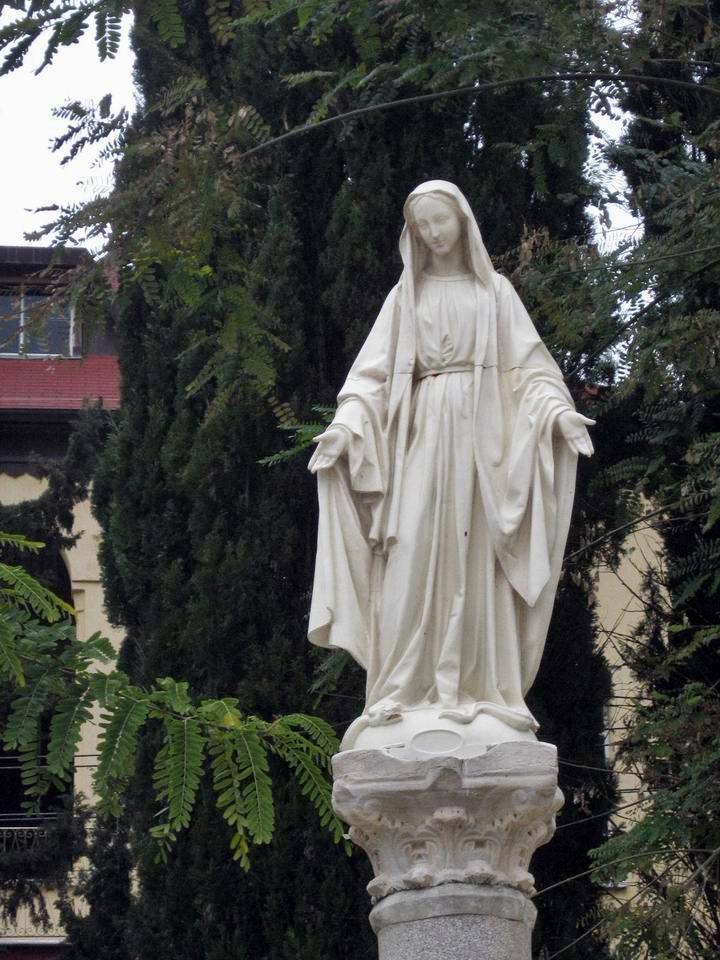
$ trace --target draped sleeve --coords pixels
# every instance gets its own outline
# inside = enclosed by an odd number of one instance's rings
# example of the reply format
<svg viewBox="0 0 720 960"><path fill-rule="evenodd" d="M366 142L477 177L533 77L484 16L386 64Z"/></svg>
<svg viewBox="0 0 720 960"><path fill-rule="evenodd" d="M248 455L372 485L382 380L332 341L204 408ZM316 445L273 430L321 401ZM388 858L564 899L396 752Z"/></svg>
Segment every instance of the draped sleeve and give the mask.
<svg viewBox="0 0 720 960"><path fill-rule="evenodd" d="M496 412L509 428L503 457L495 469L497 556L516 593L532 608L551 584L554 591L566 538L572 497L576 459L566 443L556 436L555 427L560 414L575 407L557 365L539 337L523 304L509 281L499 277L498 292L498 341L500 392L504 409Z"/></svg>
<svg viewBox="0 0 720 960"><path fill-rule="evenodd" d="M320 646L346 649L363 668L367 664L371 611L370 594L373 551L382 540L383 517L390 480L390 456L388 430L389 385L397 336L397 290L395 286L388 296L338 395L338 407L331 426L339 427L349 434L347 457L341 458L332 468L318 472L319 519L317 556L308 634L310 641Z"/></svg>
<svg viewBox="0 0 720 960"><path fill-rule="evenodd" d="M338 395L338 406L332 425L344 428L350 435L348 454L349 479L352 490L360 494L381 495L387 493L389 455L387 440L388 387L392 363L391 359L397 286L389 294Z"/></svg>

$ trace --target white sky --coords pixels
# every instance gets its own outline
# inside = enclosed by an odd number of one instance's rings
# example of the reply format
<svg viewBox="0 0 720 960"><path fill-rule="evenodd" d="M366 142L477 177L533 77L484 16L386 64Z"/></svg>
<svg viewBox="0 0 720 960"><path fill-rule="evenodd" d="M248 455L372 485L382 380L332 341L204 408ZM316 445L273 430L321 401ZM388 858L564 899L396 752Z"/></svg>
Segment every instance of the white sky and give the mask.
<svg viewBox="0 0 720 960"><path fill-rule="evenodd" d="M602 114L595 114L592 119L600 132L591 139L589 167L593 175L601 178L606 189L617 193L621 199L628 188L624 174L616 169L610 169L602 154L603 147L616 140L623 134L626 121L619 109L612 118ZM639 241L642 235L642 227L623 199L618 203L609 204L608 213L610 223L609 227L600 223L598 209L590 205L589 211L595 223L595 241L602 254L609 253L624 241Z"/></svg>
<svg viewBox="0 0 720 960"><path fill-rule="evenodd" d="M111 181L111 170L92 167L94 156L89 149L64 167L60 165L61 155L50 152L52 139L65 131L67 122L51 116L51 109L69 100L97 103L108 91L113 94L113 113L124 106L132 110L135 103L132 80L132 57L128 40L128 30L124 29L122 46L114 60L99 61L94 43L94 31L91 26L77 45L59 50L53 63L37 76L33 71L42 59L43 47L32 53L30 64L0 79L0 128L2 132L2 148L0 152L0 245L25 245L24 233L33 231L52 218L52 214L33 214L30 209L54 203L65 205L86 200L107 189ZM7 23L11 16L0 17L0 23Z"/></svg>

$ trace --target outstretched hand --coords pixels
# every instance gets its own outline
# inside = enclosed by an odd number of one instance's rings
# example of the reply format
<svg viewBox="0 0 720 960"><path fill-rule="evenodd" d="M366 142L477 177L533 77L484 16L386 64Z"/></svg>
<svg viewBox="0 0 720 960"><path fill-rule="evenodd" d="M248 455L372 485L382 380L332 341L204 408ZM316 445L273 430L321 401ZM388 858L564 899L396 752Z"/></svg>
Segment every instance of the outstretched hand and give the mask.
<svg viewBox="0 0 720 960"><path fill-rule="evenodd" d="M320 470L328 469L334 466L339 457L343 455L349 446L349 438L347 432L343 429L334 428L331 426L321 434L313 438L318 445L308 464L308 468L312 473L316 473Z"/></svg>
<svg viewBox="0 0 720 960"><path fill-rule="evenodd" d="M594 425L595 421L586 417L574 410L568 410L559 415L558 422L558 428L571 449L576 455L593 456L594 450L587 427Z"/></svg>

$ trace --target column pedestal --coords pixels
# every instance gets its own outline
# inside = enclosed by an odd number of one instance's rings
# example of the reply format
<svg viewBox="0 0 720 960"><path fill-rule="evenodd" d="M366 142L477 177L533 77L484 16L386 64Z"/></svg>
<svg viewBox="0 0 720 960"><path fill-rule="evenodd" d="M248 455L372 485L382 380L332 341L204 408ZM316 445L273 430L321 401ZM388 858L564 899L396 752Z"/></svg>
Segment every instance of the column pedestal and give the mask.
<svg viewBox="0 0 720 960"><path fill-rule="evenodd" d="M439 756L426 759L399 759L381 749L348 751L335 755L333 803L338 815L350 825L350 838L367 852L376 874L367 888L375 904L369 918L378 937L380 960L530 960L530 938L536 912L529 898L535 892L528 862L537 847L550 839L554 830L554 815L563 802L557 786L557 758L554 746L536 742L505 742L472 757Z"/></svg>

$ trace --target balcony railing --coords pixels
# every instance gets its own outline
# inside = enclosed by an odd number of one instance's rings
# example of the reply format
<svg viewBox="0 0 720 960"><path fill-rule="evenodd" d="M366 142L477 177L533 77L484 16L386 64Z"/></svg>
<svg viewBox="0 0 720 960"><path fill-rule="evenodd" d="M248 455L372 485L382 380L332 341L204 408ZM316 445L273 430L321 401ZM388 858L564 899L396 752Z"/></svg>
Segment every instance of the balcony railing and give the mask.
<svg viewBox="0 0 720 960"><path fill-rule="evenodd" d="M0 857L13 853L28 852L34 852L45 846L48 840L49 831L44 827L33 827L0 827Z"/></svg>

